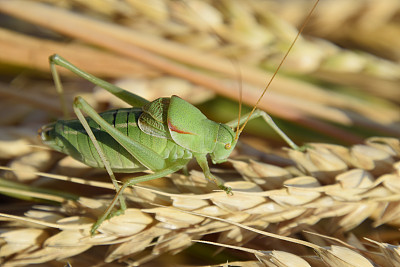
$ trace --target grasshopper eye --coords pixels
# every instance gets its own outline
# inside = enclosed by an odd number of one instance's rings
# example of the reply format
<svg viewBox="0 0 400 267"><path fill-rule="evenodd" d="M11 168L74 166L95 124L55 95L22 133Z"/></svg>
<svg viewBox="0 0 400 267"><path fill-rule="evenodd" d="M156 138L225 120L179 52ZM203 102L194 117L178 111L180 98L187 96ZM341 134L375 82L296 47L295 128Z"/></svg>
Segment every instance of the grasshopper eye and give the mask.
<svg viewBox="0 0 400 267"><path fill-rule="evenodd" d="M226 143L228 144L225 144L225 149L228 150L231 148L231 144L230 143Z"/></svg>

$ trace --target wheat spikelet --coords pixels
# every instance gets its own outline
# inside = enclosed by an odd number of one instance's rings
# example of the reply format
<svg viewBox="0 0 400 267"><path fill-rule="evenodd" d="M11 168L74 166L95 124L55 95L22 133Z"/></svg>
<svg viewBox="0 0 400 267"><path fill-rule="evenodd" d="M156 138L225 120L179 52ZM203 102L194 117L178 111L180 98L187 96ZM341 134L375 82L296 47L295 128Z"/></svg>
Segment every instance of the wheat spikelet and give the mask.
<svg viewBox="0 0 400 267"><path fill-rule="evenodd" d="M277 166L269 165L255 161L232 160L234 167L247 181L228 182L235 192L233 197L226 197L225 192L210 192L204 180L197 181L202 174L193 171L189 178L176 174L172 175L171 181L176 184L176 189L171 187L161 188L136 186L127 194L131 206L139 207L128 209L125 214L104 222L99 229L100 233L93 238L88 234L92 224L111 199L91 199L82 197L77 201L66 201L61 208L39 207L26 213L24 217L10 217L14 222L6 227L7 231L2 235L4 242L1 249L1 255L6 258L15 254L3 266L14 266L36 262L44 262L66 258L82 253L93 246L109 244L111 246L103 261L108 262L133 256L151 246L151 253L143 258L136 259L136 264L163 253L177 253L191 245L193 239L197 239L211 233L219 233L217 242L226 245L244 246L260 234L249 231L244 231L237 225L244 225L261 230L269 229L273 225L275 235L287 236L298 232L303 229L310 229L322 219L336 218L333 231L350 231L368 218L374 218L376 225L384 224L399 225L400 220L399 213L394 211L399 205L400 195L398 190L400 147L400 140L393 138L371 138L366 141L366 145L356 145L349 148L324 144L313 144L313 148L303 153L292 151L287 152L298 166L297 171L286 171ZM330 250L319 248L316 253L321 261L333 261L332 266L338 266L360 252L351 249L333 246ZM204 190L203 194L191 194L193 188ZM374 240L384 252L390 248ZM274 181L266 189L262 188L270 178ZM364 255L359 255L361 262L372 259ZM302 177L291 173L305 173ZM278 254L264 257L278 257ZM184 211L195 212L189 215ZM336 257L342 258L338 263ZM216 222L213 217L220 218Z"/></svg>
<svg viewBox="0 0 400 267"><path fill-rule="evenodd" d="M312 28L318 36L329 36L329 38L337 41L340 43L351 42L359 47L363 47L376 52L387 57L393 57L399 59L399 54L396 48L398 45L399 40L396 34L400 29L398 23L396 23L396 15L400 8L398 1L389 0L387 1L355 1L351 2L345 1L324 1L314 16L314 20L318 22L318 27ZM306 1L296 1L296 3L290 2L277 2L276 5L281 4L280 8L275 8L276 12L281 12L286 14L282 15L289 20L297 20L308 15L304 7L311 4ZM293 11L303 10L303 14ZM396 36L393 38L388 38L389 35Z"/></svg>

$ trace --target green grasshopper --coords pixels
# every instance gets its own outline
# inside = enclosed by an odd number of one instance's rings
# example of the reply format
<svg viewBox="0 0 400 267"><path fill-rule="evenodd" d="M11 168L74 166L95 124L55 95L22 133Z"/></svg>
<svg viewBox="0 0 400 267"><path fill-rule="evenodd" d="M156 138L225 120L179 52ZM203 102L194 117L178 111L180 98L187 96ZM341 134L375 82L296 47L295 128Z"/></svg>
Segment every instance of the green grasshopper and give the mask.
<svg viewBox="0 0 400 267"><path fill-rule="evenodd" d="M300 149L278 127L267 113L256 109L240 119L223 124L209 120L199 109L177 96L173 96L169 98L159 98L151 102L141 97L98 78L77 68L59 55L51 55L50 60L51 71L58 91L62 92L62 87L55 65L61 66L105 89L134 107L107 111L99 114L80 96L76 97L73 104L74 111L78 119L70 120L60 120L42 127L39 131L43 143L60 152L67 154L91 167L100 168L105 168L110 176L117 193L112 203L91 229L92 235L105 219L109 218L116 199L120 200L120 210L112 215L122 213L126 208L125 202L121 195L125 188L142 182L163 177L184 168L190 160L194 157L202 169L206 178L214 183L228 194L232 194L232 189L225 186L221 180L210 172L207 160L208 153L214 164L225 162L235 147L240 134L248 120L261 116L270 125L284 138L293 149ZM131 173L143 171L148 169L155 173L129 179L120 187L113 173ZM84 118L82 111L89 116ZM232 129L236 126L236 132Z"/></svg>
<svg viewBox="0 0 400 267"><path fill-rule="evenodd" d="M266 112L256 109L258 103L264 95L269 85L282 64L283 60L251 112L239 118L225 124L215 122L208 119L199 109L177 96L159 98L151 102L143 98L96 77L80 69L58 55L51 55L50 60L50 67L57 90L62 96L63 88L55 65L63 67L97 85L104 88L133 107L107 111L99 114L80 96L76 97L73 104L73 108L77 118L73 120L60 120L42 127L39 132L43 143L58 151L67 154L89 166L106 169L117 192L113 200L101 216L92 226L91 232L92 236L104 220L124 212L126 204L122 195L124 189L138 183L163 177L184 168L190 160L194 157L203 171L205 177L214 183L228 194L232 196L232 189L224 185L222 181L211 173L207 161L208 154L214 164L225 162L235 147L240 135L248 121L261 116L293 149L301 149L283 133ZM154 173L128 179L120 186L113 173L132 173L147 170ZM284 57L284 60L301 32L301 29ZM112 212L119 199L121 209ZM85 118L82 111L89 116Z"/></svg>

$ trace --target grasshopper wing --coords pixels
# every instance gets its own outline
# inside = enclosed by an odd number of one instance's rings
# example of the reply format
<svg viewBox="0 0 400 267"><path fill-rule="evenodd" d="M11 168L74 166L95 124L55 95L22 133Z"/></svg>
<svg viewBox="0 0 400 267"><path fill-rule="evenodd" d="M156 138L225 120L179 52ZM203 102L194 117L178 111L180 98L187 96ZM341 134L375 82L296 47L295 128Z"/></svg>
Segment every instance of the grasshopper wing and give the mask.
<svg viewBox="0 0 400 267"><path fill-rule="evenodd" d="M147 104L142 107L143 112L140 116L138 120L138 125L141 130L147 134L158 137L172 139L168 127L167 122L167 118L168 108L170 104L170 98L159 98Z"/></svg>

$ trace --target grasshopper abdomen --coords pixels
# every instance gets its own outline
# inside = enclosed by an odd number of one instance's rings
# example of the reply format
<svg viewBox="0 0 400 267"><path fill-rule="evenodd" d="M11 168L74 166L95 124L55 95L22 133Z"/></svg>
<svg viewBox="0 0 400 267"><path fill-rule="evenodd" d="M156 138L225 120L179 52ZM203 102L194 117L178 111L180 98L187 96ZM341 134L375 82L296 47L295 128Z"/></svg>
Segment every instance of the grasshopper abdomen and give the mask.
<svg viewBox="0 0 400 267"><path fill-rule="evenodd" d="M58 120L57 122L43 126L40 132L40 135L43 142L56 150L69 155L91 167L100 168L104 168L104 165L91 140L79 120ZM104 120L125 135L148 147L148 148L161 155L168 161L173 161L179 158L191 158L192 156L188 151L170 140L149 135L140 130L138 126L138 120L143 112L141 108L124 108L104 112L99 114ZM134 157L120 144L114 139L91 118L86 118L87 121L107 159L109 160L112 170L117 173L125 173L142 171L148 169Z"/></svg>

